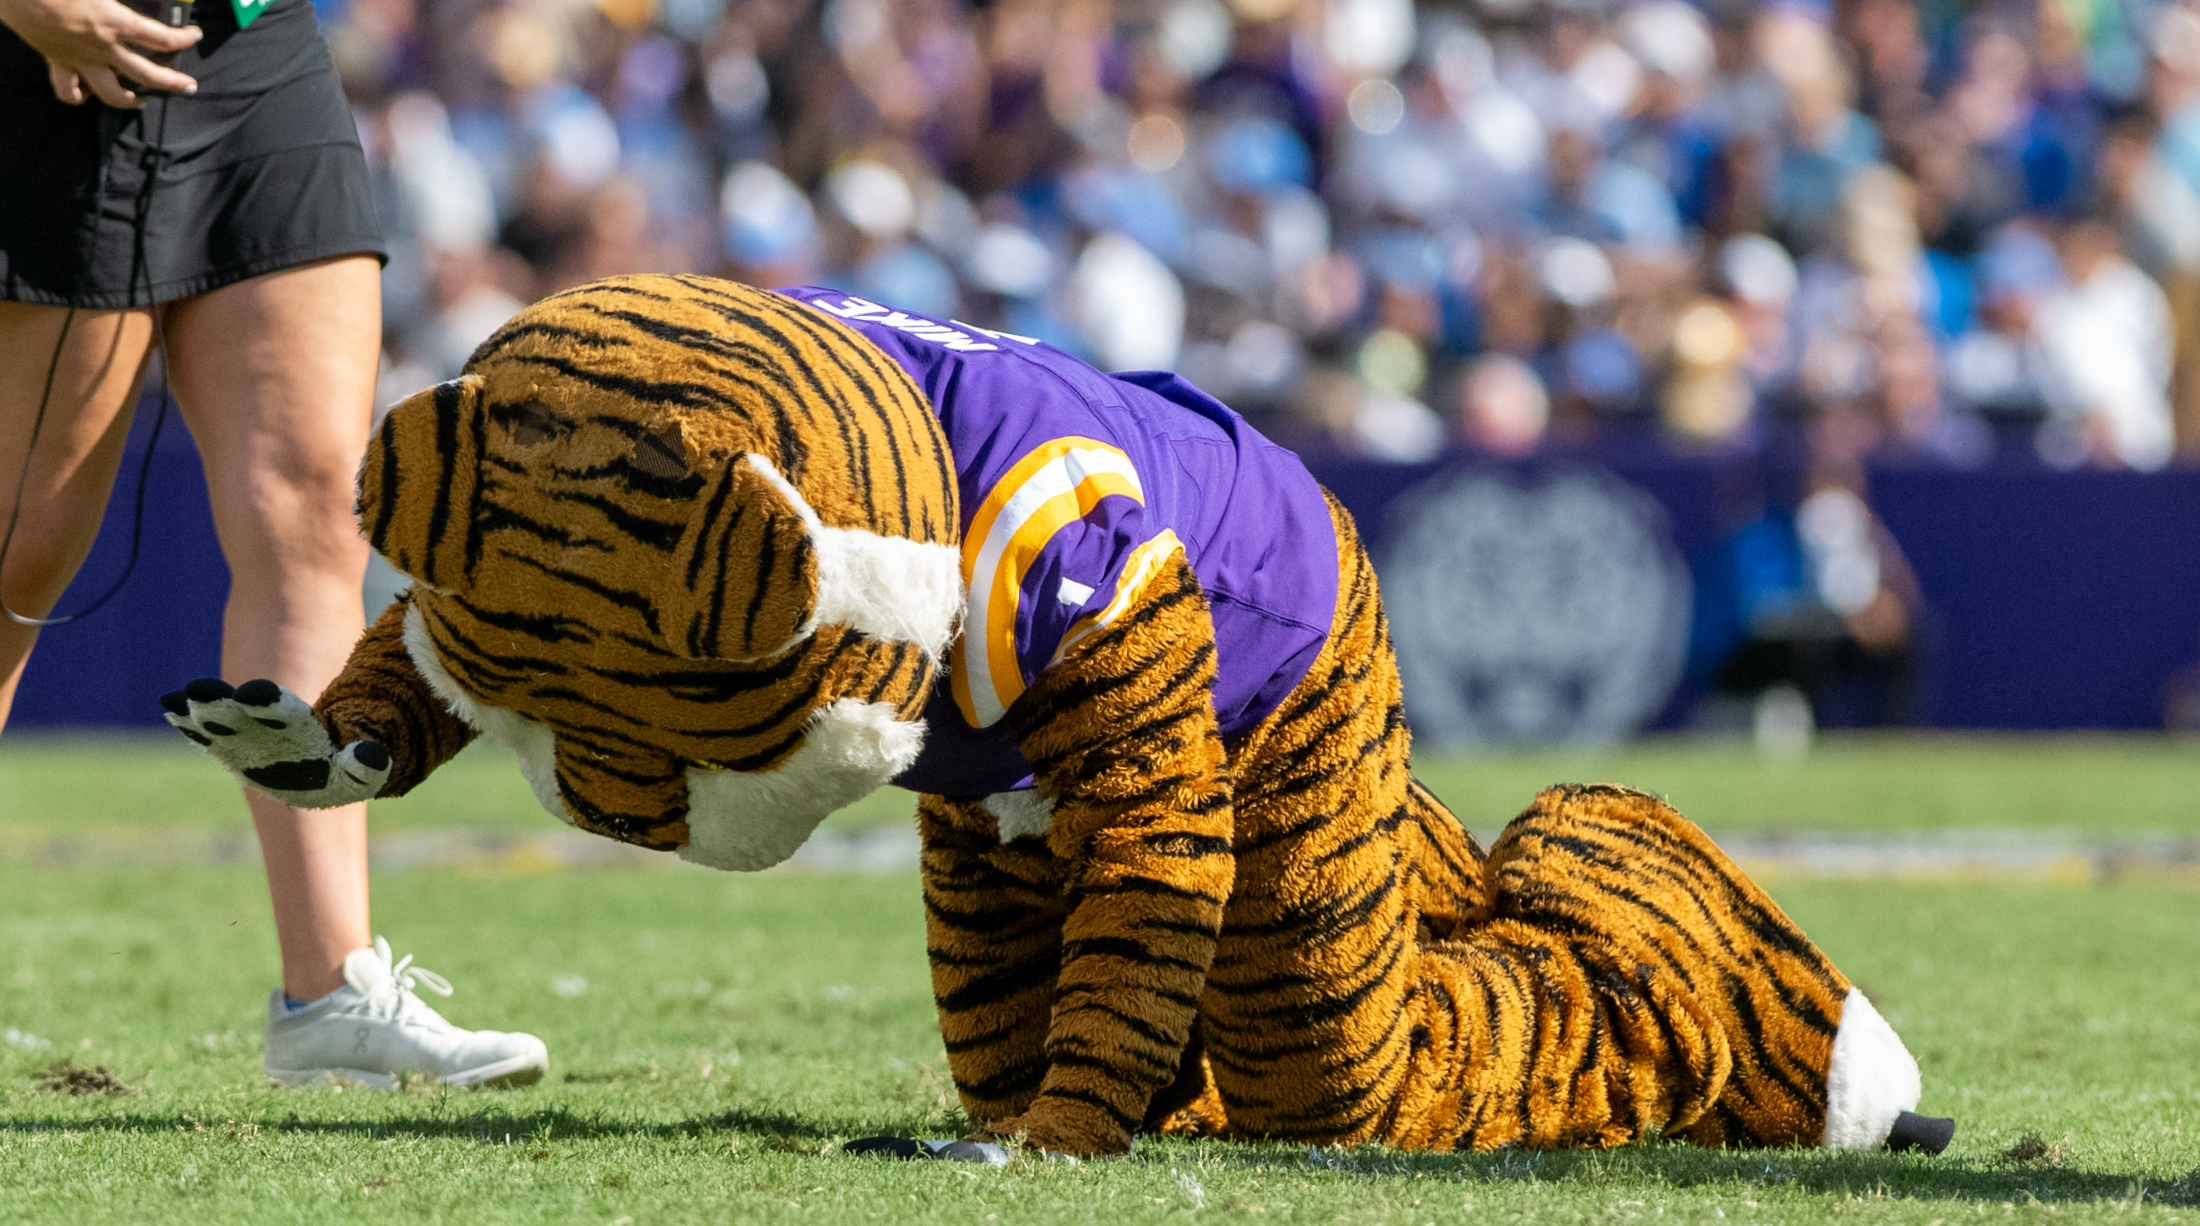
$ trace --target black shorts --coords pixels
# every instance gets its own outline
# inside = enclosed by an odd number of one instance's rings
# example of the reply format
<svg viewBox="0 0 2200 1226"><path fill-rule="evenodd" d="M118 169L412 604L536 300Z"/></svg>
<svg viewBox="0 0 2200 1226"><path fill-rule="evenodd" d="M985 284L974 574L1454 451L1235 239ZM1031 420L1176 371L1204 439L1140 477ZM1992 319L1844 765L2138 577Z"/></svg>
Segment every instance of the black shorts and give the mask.
<svg viewBox="0 0 2200 1226"><path fill-rule="evenodd" d="M142 112L114 111L94 101L71 107L53 97L44 60L11 32L0 26L0 300L109 309L194 296L243 279L327 257L364 252L386 259L355 126L309 0L277 0L248 27L238 30L228 0L204 0L196 6L205 35L174 64L200 82L197 94L150 98Z"/></svg>

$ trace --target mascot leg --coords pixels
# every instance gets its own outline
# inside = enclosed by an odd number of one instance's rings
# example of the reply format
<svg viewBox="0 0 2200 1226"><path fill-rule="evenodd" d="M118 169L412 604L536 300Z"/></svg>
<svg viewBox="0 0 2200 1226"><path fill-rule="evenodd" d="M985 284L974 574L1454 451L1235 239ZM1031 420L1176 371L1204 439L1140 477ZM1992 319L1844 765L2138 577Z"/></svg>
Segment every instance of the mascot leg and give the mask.
<svg viewBox="0 0 2200 1226"><path fill-rule="evenodd" d="M1448 1131L1460 1146L1621 1144L1654 1130L1705 1145L1873 1147L1887 1141L1899 1115L1917 1104L1916 1065L1869 1004L1765 894L1738 871L1693 824L1656 798L1623 788L1568 786L1545 791L1491 848L1487 869L1492 898L1488 916L1459 940L1432 947L1430 977L1446 990L1425 995L1420 1020L1440 1047L1448 1040L1459 1065L1435 1093L1444 1106L1415 1139L1438 1144Z"/></svg>
<svg viewBox="0 0 2200 1226"><path fill-rule="evenodd" d="M1371 567L1348 517L1336 511L1340 565L1339 599L1328 643L1292 694L1233 751L1236 879L1200 1006L1202 1041L1231 1135L1342 1143L1402 1137L1397 1121L1417 1124L1431 1114L1430 1037L1414 1018L1427 1010L1424 943L1458 935L1486 909L1480 854L1456 820L1411 777L1397 671Z"/></svg>
<svg viewBox="0 0 2200 1226"><path fill-rule="evenodd" d="M1657 799L1621 788L1560 788L1543 793L1484 858L1449 813L1411 778L1397 673L1372 574L1348 520L1339 513L1340 600L1330 642L1294 694L1235 752L1237 880L1200 1008L1204 1056L1232 1135L1341 1143L1378 1140L1401 1148L1620 1145L1659 1131L1708 1145L1880 1145L1917 1098L1916 1069L1894 1034L1800 931L1691 824Z"/></svg>
<svg viewBox="0 0 2200 1226"><path fill-rule="evenodd" d="M1416 780L1408 780L1408 820L1400 830L1406 843L1405 853L1412 872L1413 894L1410 901L1418 922L1417 936L1422 944L1457 938L1485 909L1488 900L1484 869L1485 853L1445 805Z"/></svg>
<svg viewBox="0 0 2200 1226"><path fill-rule="evenodd" d="M1363 788L1341 788L1313 812L1295 803L1300 832L1241 855L1239 881L1202 1008L1206 1050L1233 1135L1347 1143L1376 1139L1401 1148L1613 1146L1658 1132L1710 1146L1820 1145L1867 1149L1889 1141L1918 1099L1917 1069L1890 1028L1781 911L1680 815L1652 797L1616 787L1567 787L1545 792L1488 853L1483 888L1431 889L1445 863L1429 855L1412 800L1389 818L1353 798L1380 796L1379 771L1366 771ZM1270 808L1240 798L1240 824L1269 828ZM1324 880L1323 868L1357 859L1358 881ZM1471 907L1456 928L1444 918Z"/></svg>
<svg viewBox="0 0 2200 1226"><path fill-rule="evenodd" d="M1685 1013L1725 1039L1730 1069L1709 1108L1699 1114L1675 1112L1662 1125L1670 1135L1708 1146L1824 1145L1834 1148L1873 1148L1888 1141L1899 1117L1916 1106L1921 1086L1915 1062L1871 1004L1777 906L1689 821L1657 798L1624 788L1574 785L1547 790L1507 830L1489 857L1495 902L1490 923L1468 939L1470 947L1516 925L1572 935L1595 972L1611 982L1624 973L1659 995L1686 1001ZM1647 1070L1629 1069L1630 1082L1648 1084ZM1614 987L1606 995L1623 1002L1630 994Z"/></svg>

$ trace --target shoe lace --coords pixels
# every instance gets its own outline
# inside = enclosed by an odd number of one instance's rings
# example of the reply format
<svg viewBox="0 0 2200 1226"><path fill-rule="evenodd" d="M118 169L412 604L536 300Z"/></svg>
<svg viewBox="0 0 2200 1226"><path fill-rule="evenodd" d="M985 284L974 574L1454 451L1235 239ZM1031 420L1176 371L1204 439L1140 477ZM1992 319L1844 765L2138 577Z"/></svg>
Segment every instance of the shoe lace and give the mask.
<svg viewBox="0 0 2200 1226"><path fill-rule="evenodd" d="M455 988L440 974L414 964L413 955L409 954L389 967L389 974L368 996L369 1005L376 1013L393 1018L401 1018L416 1010L431 1014L435 1012L419 999L414 990L421 986L446 998L454 994Z"/></svg>

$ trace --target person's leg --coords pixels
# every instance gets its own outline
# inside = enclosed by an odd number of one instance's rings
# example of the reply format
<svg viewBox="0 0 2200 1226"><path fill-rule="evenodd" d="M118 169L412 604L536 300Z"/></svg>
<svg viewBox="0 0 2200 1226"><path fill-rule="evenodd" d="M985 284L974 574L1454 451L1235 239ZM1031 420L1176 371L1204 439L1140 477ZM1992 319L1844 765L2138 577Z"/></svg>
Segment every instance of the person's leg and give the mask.
<svg viewBox="0 0 2200 1226"><path fill-rule="evenodd" d="M356 255L259 276L170 306L165 321L172 385L204 461L214 518L233 580L224 620L222 673L233 683L269 677L311 701L340 670L363 629L361 589L368 552L353 519L354 481L368 437L380 334L379 271L374 259ZM343 957L370 944L364 805L306 812L247 791L269 878L287 994L313 1000L343 985Z"/></svg>
<svg viewBox="0 0 2200 1226"><path fill-rule="evenodd" d="M52 609L91 549L120 460L151 331L149 313L77 310L72 320L65 308L0 302L0 536L6 535L41 399L48 403L22 497L22 516L14 527L0 581L0 601L20 615L42 617ZM15 692L38 631L0 615L0 729L5 726ZM67 320L67 341L57 367L52 360ZM54 372L51 395L44 394L49 368Z"/></svg>

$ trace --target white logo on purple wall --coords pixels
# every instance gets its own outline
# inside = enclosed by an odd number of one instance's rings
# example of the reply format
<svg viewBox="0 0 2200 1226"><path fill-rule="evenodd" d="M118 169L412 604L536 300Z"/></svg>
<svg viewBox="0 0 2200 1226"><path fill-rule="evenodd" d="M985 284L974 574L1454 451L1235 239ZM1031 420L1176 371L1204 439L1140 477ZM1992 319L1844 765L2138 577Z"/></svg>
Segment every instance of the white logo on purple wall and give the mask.
<svg viewBox="0 0 2200 1226"><path fill-rule="evenodd" d="M1652 497L1602 470L1565 466L1528 474L1466 469L1442 473L1393 502L1378 573L1403 676L1407 713L1417 738L1425 744L1482 747L1611 742L1630 736L1662 709L1681 671L1690 627L1691 576L1671 537L1664 510Z"/></svg>

